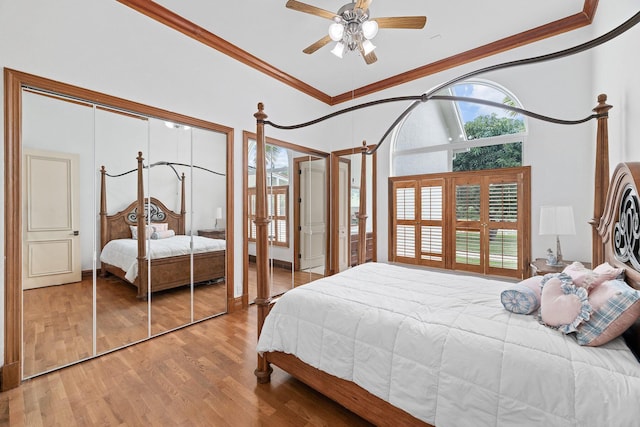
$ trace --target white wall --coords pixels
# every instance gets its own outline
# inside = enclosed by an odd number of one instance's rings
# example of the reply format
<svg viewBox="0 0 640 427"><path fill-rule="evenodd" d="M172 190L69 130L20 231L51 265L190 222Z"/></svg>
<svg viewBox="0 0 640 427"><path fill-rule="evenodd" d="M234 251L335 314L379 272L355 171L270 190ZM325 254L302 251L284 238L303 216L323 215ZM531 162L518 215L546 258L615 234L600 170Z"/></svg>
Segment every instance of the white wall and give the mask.
<svg viewBox="0 0 640 427"><path fill-rule="evenodd" d="M610 168L611 174L617 163L625 161L640 161L640 148L633 127L637 123L640 116L640 80L637 73L640 68L640 58L637 53L640 40L640 26L636 26L602 47L595 49L593 66L594 72L593 87L607 94L608 98L607 103L613 106L609 115L609 140ZM638 2L634 0L617 0L606 7L599 7L594 25L598 34L606 33L615 23L621 23L639 11Z"/></svg>
<svg viewBox="0 0 640 427"><path fill-rule="evenodd" d="M287 124L303 122L355 103L399 95L417 95L450 78L486 65L542 54L577 44L616 25L633 10L632 0L600 2L595 28L589 27L419 80L356 101L331 108L176 32L114 1L59 0L52 2L29 0L16 1L0 0L0 66L11 68L225 125L235 129L234 163L235 249L234 281L239 295L242 279L241 241L242 237L242 130L254 131L255 123L253 116L258 101L264 102L270 120ZM515 93L526 108L553 116L579 118L589 114L599 92L608 92L614 106L611 125L612 161L634 157L640 149L631 143L630 120L637 113L640 87L633 85L633 70L639 61L627 52L635 52L640 29L632 29L630 35L592 52L554 62L491 73L483 77L497 82ZM540 257L553 241L536 235L538 205L560 201L573 204L578 223L577 235L563 239L564 257L588 260L590 256L590 230L584 222L591 216L595 122L569 128L530 120L524 162L533 166L532 222L533 254ZM291 132L268 129L270 137L327 151L360 145L363 139L375 143L406 105L388 104L361 111L307 128ZM389 169L389 140L378 152L378 254L380 261L387 258L387 177ZM0 300L4 301L4 286L0 286ZM4 318L4 304L0 304L0 319ZM4 212L0 212L0 222L4 225Z"/></svg>

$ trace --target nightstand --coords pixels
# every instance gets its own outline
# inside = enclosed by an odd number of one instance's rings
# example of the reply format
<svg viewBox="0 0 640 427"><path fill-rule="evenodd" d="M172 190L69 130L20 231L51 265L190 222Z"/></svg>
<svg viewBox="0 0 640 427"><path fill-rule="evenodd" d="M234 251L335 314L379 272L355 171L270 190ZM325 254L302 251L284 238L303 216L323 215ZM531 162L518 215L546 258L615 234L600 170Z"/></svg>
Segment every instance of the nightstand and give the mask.
<svg viewBox="0 0 640 427"><path fill-rule="evenodd" d="M198 235L201 236L209 238L225 240L226 238L226 229L200 229L202 230L198 230Z"/></svg>
<svg viewBox="0 0 640 427"><path fill-rule="evenodd" d="M550 273L559 273L563 271L565 267L573 263L573 261L564 260L561 265L555 266L551 266L546 263L546 258L536 258L530 265L532 269L532 273L535 275L544 275ZM585 268L591 268L591 263L581 261Z"/></svg>

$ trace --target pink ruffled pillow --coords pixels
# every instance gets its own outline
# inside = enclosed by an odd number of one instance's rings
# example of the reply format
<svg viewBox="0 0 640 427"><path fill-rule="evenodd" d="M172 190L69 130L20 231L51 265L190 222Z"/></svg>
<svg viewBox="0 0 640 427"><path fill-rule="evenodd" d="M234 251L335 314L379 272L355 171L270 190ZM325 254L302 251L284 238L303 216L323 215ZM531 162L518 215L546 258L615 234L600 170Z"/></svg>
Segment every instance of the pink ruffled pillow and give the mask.
<svg viewBox="0 0 640 427"><path fill-rule="evenodd" d="M155 232L162 232L167 231L169 230L168 225L168 223L153 223L151 224Z"/></svg>
<svg viewBox="0 0 640 427"><path fill-rule="evenodd" d="M566 275L564 281L561 275L560 277L552 277L545 281L541 292L540 313L540 319L546 325L556 328L566 334L576 331L579 325L590 318L592 308L588 300L587 289L580 287L576 287Z"/></svg>
<svg viewBox="0 0 640 427"><path fill-rule="evenodd" d="M574 285L589 290L608 280L612 280L618 278L625 273L623 268L615 268L607 263L601 264L593 270L586 268L581 262L575 262L568 266L562 271L572 279Z"/></svg>

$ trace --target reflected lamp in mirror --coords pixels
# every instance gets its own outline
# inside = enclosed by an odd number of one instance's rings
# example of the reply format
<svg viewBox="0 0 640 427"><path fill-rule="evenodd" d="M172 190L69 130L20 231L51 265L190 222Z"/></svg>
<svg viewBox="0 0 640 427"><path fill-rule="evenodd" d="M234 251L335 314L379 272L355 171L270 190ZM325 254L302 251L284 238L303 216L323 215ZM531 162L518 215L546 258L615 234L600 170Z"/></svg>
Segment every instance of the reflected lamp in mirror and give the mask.
<svg viewBox="0 0 640 427"><path fill-rule="evenodd" d="M556 255L556 263L559 264L563 263L559 235L575 235L575 229L574 216L572 206L541 206L540 212L539 235L555 235L557 248Z"/></svg>
<svg viewBox="0 0 640 427"><path fill-rule="evenodd" d="M223 208L219 207L216 209L215 228L218 229L222 227L220 227L222 216L222 209Z"/></svg>

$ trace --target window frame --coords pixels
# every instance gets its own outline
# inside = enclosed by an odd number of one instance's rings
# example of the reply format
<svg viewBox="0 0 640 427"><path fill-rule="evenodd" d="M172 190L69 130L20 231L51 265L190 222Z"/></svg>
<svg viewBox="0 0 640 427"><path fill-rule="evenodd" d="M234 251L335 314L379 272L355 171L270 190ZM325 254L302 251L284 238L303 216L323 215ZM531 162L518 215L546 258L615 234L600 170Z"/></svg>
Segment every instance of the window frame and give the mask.
<svg viewBox="0 0 640 427"><path fill-rule="evenodd" d="M276 246L286 247L290 247L290 238L289 197L289 185L269 186L267 189L267 207L269 211L267 215L270 221L268 229L268 234L269 244ZM257 192L256 187L250 187L247 189L248 205L248 227L247 234L249 242L255 242L256 240L254 221L256 217L255 208L255 200ZM275 215L271 207L276 207L278 196L283 196L285 200L284 215ZM285 232L284 240L279 240L279 229L276 225L277 221L284 221L285 225L284 228Z"/></svg>
<svg viewBox="0 0 640 427"><path fill-rule="evenodd" d="M448 142L439 144L420 147L399 151L397 150L398 138L402 131L405 123L412 115L405 117L393 133L389 159L390 165L390 176L401 176L394 166L397 156L410 156L419 154L438 153L446 153L447 159L446 171L434 172L438 173L452 172L454 159L457 152L465 151L474 148L500 145L521 142L522 160L520 167L525 164L525 147L528 134L528 125L526 116L522 117L525 130L523 132L466 140L466 133L464 130L464 124L458 103L463 101L436 101L429 102L455 102L455 121L459 124L461 131L465 133L465 140L460 142ZM463 80L452 87L466 85L479 85L488 87L500 92L510 99L514 101L514 105L521 108L522 105L515 95L502 86L490 81L482 79ZM449 95L455 95L452 88L445 88Z"/></svg>

